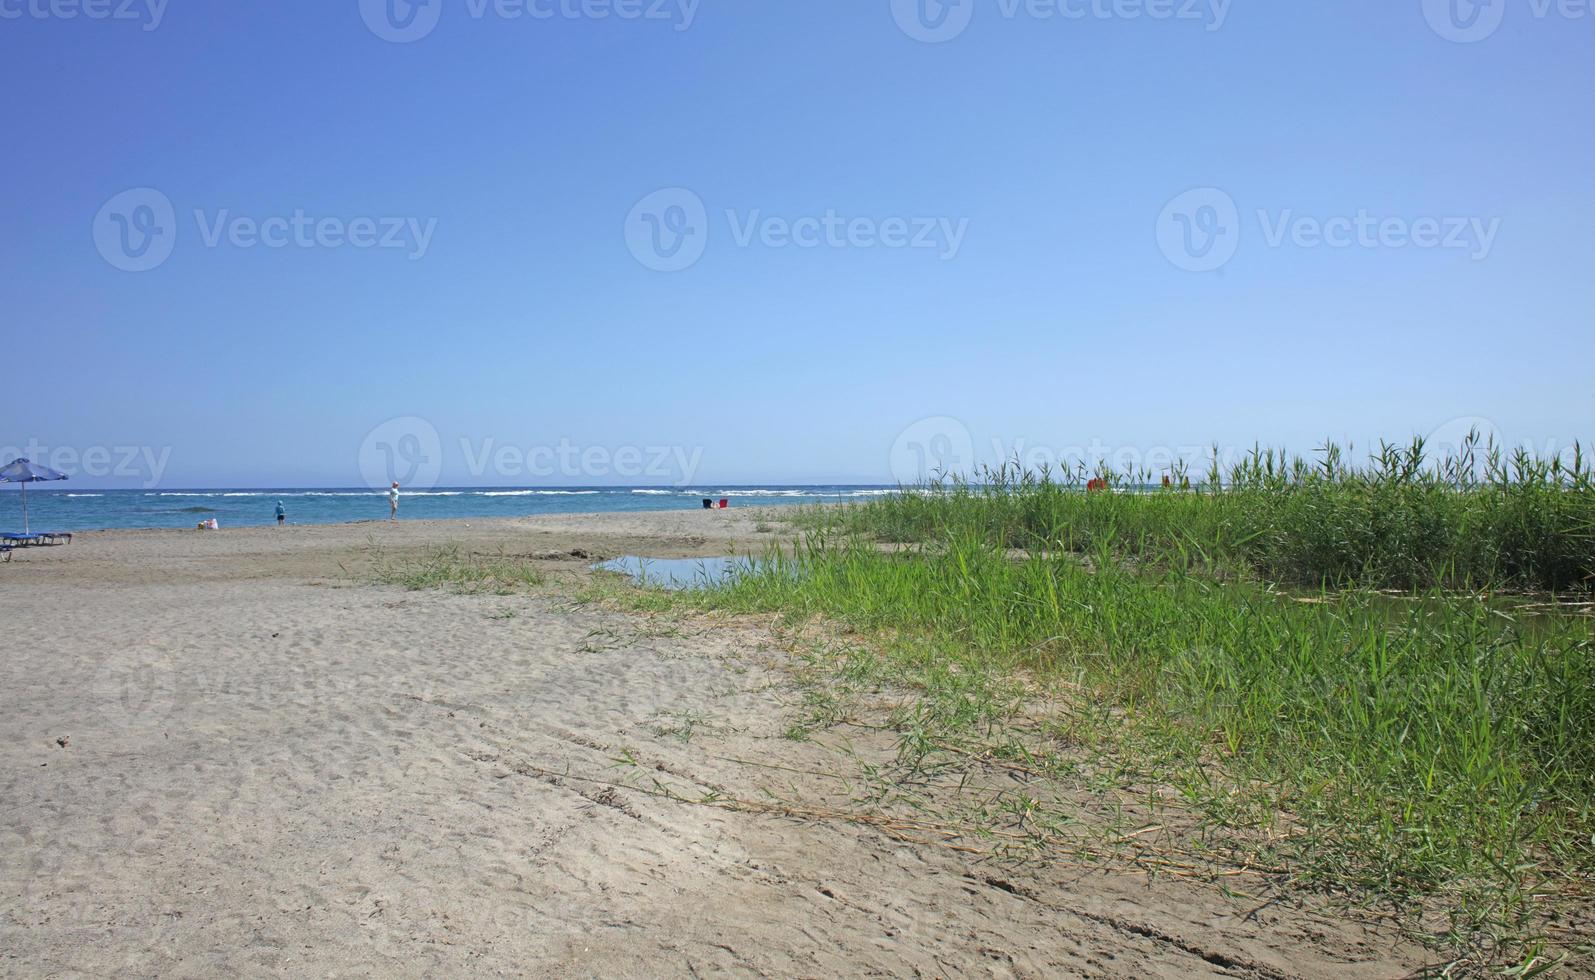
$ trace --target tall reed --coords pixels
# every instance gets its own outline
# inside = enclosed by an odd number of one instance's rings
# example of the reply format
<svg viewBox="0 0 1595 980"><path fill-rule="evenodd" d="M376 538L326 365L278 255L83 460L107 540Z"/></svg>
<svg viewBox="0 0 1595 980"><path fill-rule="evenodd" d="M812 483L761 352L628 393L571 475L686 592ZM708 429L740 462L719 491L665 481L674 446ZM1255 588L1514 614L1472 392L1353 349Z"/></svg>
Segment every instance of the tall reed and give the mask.
<svg viewBox="0 0 1595 980"><path fill-rule="evenodd" d="M1007 548L1090 553L1104 546L1123 557L1160 562L1194 560L1296 586L1542 590L1564 592L1595 586L1595 469L1576 445L1568 458L1538 459L1520 450L1509 454L1472 436L1455 454L1429 459L1422 439L1405 448L1383 446L1362 466L1349 465L1341 448L1329 444L1314 461L1260 448L1223 473L1216 466L1190 490L1184 473L1176 473L1171 489L1142 489L1151 475L1099 470L1094 474L1120 493L1083 493L1089 471L1031 472L1010 465L987 471L974 481L947 480L848 509L846 527L884 540L917 541L960 531L974 532Z"/></svg>
<svg viewBox="0 0 1595 980"><path fill-rule="evenodd" d="M1331 448L1314 464L1263 451L1188 490L1085 493L1076 478L1002 468L978 482L951 481L843 509L813 512L804 546L709 595L710 603L826 617L872 634L899 665L928 677L950 666L1058 680L1121 713L1189 785L1211 785L1204 774L1217 767L1231 786L1254 787L1297 828L1290 845L1303 873L1392 895L1488 894L1499 910L1537 879L1595 874L1595 631L1590 618L1543 601L1490 596L1494 589L1587 590L1595 567L1591 519L1595 485L1580 452L1570 464L1499 454L1427 462L1419 442L1353 469ZM910 545L883 551L881 538Z"/></svg>

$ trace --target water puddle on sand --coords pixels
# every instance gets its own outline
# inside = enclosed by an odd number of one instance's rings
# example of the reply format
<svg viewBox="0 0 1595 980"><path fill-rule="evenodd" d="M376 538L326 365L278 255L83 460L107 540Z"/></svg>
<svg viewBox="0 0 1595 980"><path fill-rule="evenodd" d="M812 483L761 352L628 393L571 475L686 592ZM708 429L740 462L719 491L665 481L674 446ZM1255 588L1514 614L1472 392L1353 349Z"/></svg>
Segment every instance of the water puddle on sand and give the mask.
<svg viewBox="0 0 1595 980"><path fill-rule="evenodd" d="M723 557L677 559L662 559L633 556L623 557L593 565L592 570L612 572L628 576L637 584L675 590L701 589L725 583L754 568L754 562L747 558Z"/></svg>

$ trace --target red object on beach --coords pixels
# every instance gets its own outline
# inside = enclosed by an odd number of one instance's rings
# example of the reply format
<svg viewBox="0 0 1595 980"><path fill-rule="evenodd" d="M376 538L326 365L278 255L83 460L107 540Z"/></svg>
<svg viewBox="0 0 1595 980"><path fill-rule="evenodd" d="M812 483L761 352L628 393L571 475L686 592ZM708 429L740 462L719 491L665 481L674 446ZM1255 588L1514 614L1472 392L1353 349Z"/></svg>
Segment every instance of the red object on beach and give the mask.
<svg viewBox="0 0 1595 980"><path fill-rule="evenodd" d="M1107 481L1102 478L1094 478L1087 483L1087 492L1100 492L1107 490Z"/></svg>
<svg viewBox="0 0 1595 980"><path fill-rule="evenodd" d="M719 500L719 509L728 509L730 504L729 498L723 498Z"/></svg>

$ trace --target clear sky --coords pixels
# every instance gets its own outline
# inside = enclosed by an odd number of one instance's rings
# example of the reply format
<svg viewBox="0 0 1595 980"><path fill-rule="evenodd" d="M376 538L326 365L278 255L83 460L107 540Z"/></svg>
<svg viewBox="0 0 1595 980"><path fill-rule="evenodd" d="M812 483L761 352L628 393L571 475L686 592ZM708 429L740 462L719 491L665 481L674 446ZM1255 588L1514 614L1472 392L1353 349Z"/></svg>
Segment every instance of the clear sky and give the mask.
<svg viewBox="0 0 1595 980"><path fill-rule="evenodd" d="M1157 449L1407 438L1482 418L1508 441L1563 444L1595 433L1595 9L1547 0L1365 0L1322 4L1251 0L550 0L287 0L0 0L0 318L8 369L0 400L0 447L28 447L102 486L148 484L156 458L164 486L353 485L373 480L378 456L423 457L437 483L892 482L914 457L979 463L1016 450L1039 460L1083 447L1156 459Z"/></svg>

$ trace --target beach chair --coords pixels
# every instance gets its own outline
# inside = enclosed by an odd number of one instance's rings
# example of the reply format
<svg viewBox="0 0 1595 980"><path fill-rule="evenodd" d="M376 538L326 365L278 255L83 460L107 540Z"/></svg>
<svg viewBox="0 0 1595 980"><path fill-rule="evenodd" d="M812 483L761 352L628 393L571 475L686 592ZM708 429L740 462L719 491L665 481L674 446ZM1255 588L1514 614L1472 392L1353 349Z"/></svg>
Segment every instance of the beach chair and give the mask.
<svg viewBox="0 0 1595 980"><path fill-rule="evenodd" d="M29 546L40 543L43 535L35 534L22 534L6 533L0 535L0 542L12 547L23 546Z"/></svg>
<svg viewBox="0 0 1595 980"><path fill-rule="evenodd" d="M11 561L13 548L9 545L0 545L0 562L7 562Z"/></svg>
<svg viewBox="0 0 1595 980"><path fill-rule="evenodd" d="M44 532L39 535L43 543L56 544L64 543L70 545L73 537L72 533L66 532Z"/></svg>

